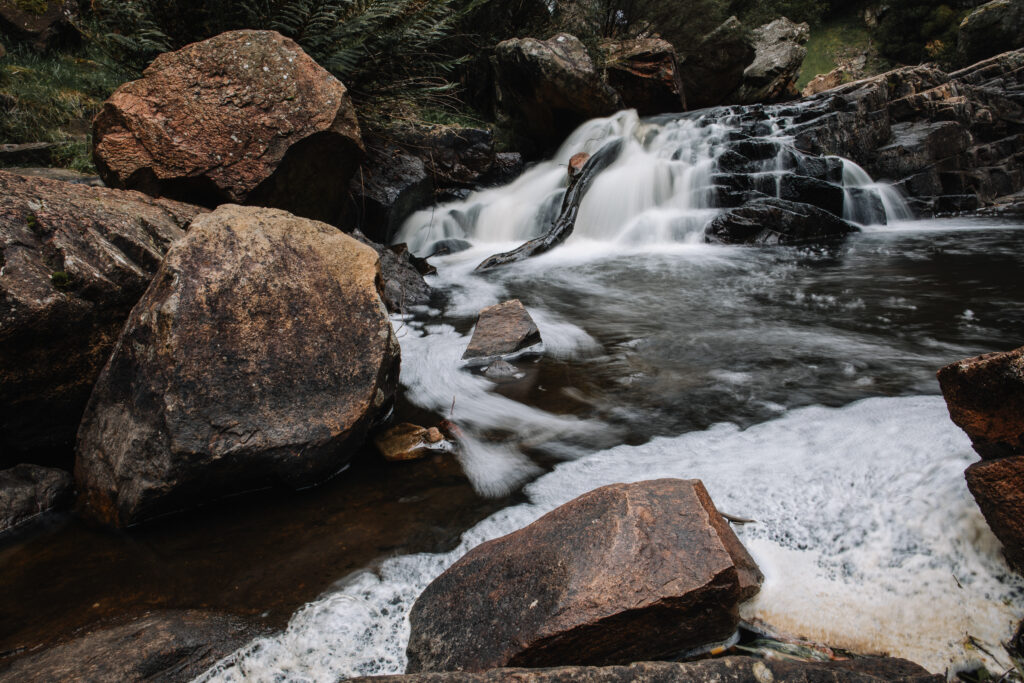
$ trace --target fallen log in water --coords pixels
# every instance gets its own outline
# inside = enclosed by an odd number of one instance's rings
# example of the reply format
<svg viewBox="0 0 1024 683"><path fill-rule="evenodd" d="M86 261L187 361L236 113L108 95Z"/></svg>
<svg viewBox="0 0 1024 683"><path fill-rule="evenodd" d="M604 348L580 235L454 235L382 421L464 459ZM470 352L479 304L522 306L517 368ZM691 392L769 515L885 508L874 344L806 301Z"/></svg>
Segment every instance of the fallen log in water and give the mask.
<svg viewBox="0 0 1024 683"><path fill-rule="evenodd" d="M519 261L545 252L564 242L573 232L580 204L598 174L604 170L617 159L623 145L623 138L617 138L607 143L586 162L582 169L574 175L570 167L570 184L565 194L559 216L549 231L543 235L527 242L514 250L490 256L478 265L475 270L477 272Z"/></svg>

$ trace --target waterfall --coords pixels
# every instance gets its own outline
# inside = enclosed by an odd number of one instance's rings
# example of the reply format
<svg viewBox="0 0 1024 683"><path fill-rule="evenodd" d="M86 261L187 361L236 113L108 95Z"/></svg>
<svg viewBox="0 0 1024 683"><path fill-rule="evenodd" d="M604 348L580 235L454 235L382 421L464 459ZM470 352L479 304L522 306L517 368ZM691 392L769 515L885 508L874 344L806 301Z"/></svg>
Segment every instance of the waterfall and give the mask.
<svg viewBox="0 0 1024 683"><path fill-rule="evenodd" d="M454 237L477 243L509 243L525 241L544 233L555 219L567 185L568 159L580 152L593 153L615 138L625 142L617 160L597 177L581 205L571 242L594 241L630 245L701 242L705 224L719 213L756 197L771 196L818 204L838 213L846 220L865 227L912 219L912 213L896 188L875 181L856 163L837 157L819 157L801 152L786 133L785 121L762 111L720 108L687 114L641 120L633 109L584 123L565 141L553 158L536 164L508 186L477 191L464 200L419 211L406 220L396 238L418 254L430 254L431 244Z"/></svg>

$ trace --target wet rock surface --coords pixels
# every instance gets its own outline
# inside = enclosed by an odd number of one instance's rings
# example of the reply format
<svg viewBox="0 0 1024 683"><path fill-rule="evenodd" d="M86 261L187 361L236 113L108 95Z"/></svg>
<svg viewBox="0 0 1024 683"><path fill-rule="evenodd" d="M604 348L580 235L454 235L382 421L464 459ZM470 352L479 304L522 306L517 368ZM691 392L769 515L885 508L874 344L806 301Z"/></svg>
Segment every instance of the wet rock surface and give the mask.
<svg viewBox="0 0 1024 683"><path fill-rule="evenodd" d="M985 459L1024 455L1024 346L1013 351L987 354L955 362L939 370L937 375L952 421L967 433L975 450Z"/></svg>
<svg viewBox="0 0 1024 683"><path fill-rule="evenodd" d="M795 86L807 50L804 46L810 37L810 26L806 23L795 23L783 16L769 23L754 29L752 33L755 56L753 62L744 70L742 83L736 93L730 97L734 103L747 104L796 98L797 94Z"/></svg>
<svg viewBox="0 0 1024 683"><path fill-rule="evenodd" d="M187 236L172 247L145 295L132 311L109 362L96 385L79 432L75 475L84 512L108 524L126 525L231 494L278 484L296 488L320 482L344 467L376 419L387 411L397 385L399 348L379 293L380 269L375 252L332 227L275 210L226 205L194 222Z"/></svg>
<svg viewBox="0 0 1024 683"><path fill-rule="evenodd" d="M984 461L970 465L965 474L969 488L977 501L991 530L1003 544L1006 560L1019 572L1024 573L1024 455L989 461Z"/></svg>
<svg viewBox="0 0 1024 683"><path fill-rule="evenodd" d="M137 192L126 192L0 172L0 467L23 462L58 463L70 467L75 435L89 395L131 309L143 293L170 244L185 234L185 229L202 208L171 201L155 199Z"/></svg>
<svg viewBox="0 0 1024 683"><path fill-rule="evenodd" d="M629 41L607 43L602 46L606 60L606 72L609 85L617 91L626 107L635 109L642 116L684 111L686 107L683 83L680 74L676 51L668 41L655 38L643 38Z"/></svg>
<svg viewBox="0 0 1024 683"><path fill-rule="evenodd" d="M0 534L29 521L36 516L70 502L72 495L72 477L67 471L26 464L21 464L9 469L0 471Z"/></svg>
<svg viewBox="0 0 1024 683"><path fill-rule="evenodd" d="M519 300L512 300L486 308L481 311L471 340L463 356L464 359L471 358L496 356L510 354L541 342L540 332L526 308Z"/></svg>
<svg viewBox="0 0 1024 683"><path fill-rule="evenodd" d="M829 212L811 205L773 198L764 198L755 200L721 214L708 223L705 229L705 240L710 243L762 245L795 245L827 242L841 239L851 232L856 232L857 228Z"/></svg>
<svg viewBox="0 0 1024 683"><path fill-rule="evenodd" d="M89 682L114 681L159 681L165 683L191 680L238 647L260 633L246 620L237 617L196 610L154 612L126 624L96 630L65 643L18 659L5 669L0 669L0 680L42 682L65 680Z"/></svg>
<svg viewBox="0 0 1024 683"><path fill-rule="evenodd" d="M417 263L427 264L425 259L416 259L403 244L388 246L377 243L356 232L352 236L362 243L372 248L377 253L380 263L383 281L382 298L389 312L396 313L406 313L410 307L429 304L432 290L417 267Z"/></svg>
<svg viewBox="0 0 1024 683"><path fill-rule="evenodd" d="M494 60L498 110L509 117L513 127L543 150L556 147L576 126L589 119L611 114L622 108L622 99L604 80L594 65L581 41L570 34L560 33L544 41L532 38L510 39L497 44Z"/></svg>
<svg viewBox="0 0 1024 683"><path fill-rule="evenodd" d="M758 590L761 573L714 506L700 482L668 479L602 487L571 501L517 532L482 544L464 556L424 590L410 613L409 671L481 671L503 666L601 665L664 657L730 637L738 623L738 603Z"/></svg>
<svg viewBox="0 0 1024 683"><path fill-rule="evenodd" d="M374 443L379 453L387 460L391 462L401 462L420 459L449 450L442 434L437 428L425 428L409 423L403 423L391 427L374 438Z"/></svg>
<svg viewBox="0 0 1024 683"><path fill-rule="evenodd" d="M213 206L228 202L276 207L302 216L328 221L336 220L343 205L345 185L361 159L363 147L355 111L345 86L305 54L297 44L273 31L232 31L157 57L138 80L122 85L105 104L94 122L94 161L106 184Z"/></svg>
<svg viewBox="0 0 1024 683"><path fill-rule="evenodd" d="M919 666L905 660L890 658L859 658L846 661L808 662L762 659L740 656L730 657L682 663L674 662L641 662L623 666L592 667L568 666L553 668L502 668L480 673L423 673L350 679L355 683L446 683L450 682L481 683L517 682L528 683L568 683L573 680L588 683L674 683L680 681L691 683L838 683L942 683L944 676L930 674Z"/></svg>

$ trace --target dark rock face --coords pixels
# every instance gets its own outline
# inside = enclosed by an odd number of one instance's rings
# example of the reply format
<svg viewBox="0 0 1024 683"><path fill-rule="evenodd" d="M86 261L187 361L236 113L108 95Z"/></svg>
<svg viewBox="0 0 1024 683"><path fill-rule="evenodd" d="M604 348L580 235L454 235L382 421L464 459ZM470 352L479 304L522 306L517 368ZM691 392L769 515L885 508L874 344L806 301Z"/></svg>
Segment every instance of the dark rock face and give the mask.
<svg viewBox="0 0 1024 683"><path fill-rule="evenodd" d="M831 89L794 106L775 108L775 113L792 118L796 146L807 153L845 156L863 166L874 177L893 181L912 198L915 211L922 214L973 209L1024 189L1024 56L1024 50L1016 50L949 74L929 66L907 67Z"/></svg>
<svg viewBox="0 0 1024 683"><path fill-rule="evenodd" d="M755 200L721 214L708 223L705 229L705 240L710 243L764 245L795 245L826 242L841 239L851 232L856 232L857 228L829 212L811 205L773 198L764 198Z"/></svg>
<svg viewBox="0 0 1024 683"><path fill-rule="evenodd" d="M136 189L159 196L178 197L210 206L228 202L277 207L317 220L334 221L343 207L344 188L364 153L356 113L346 88L302 51L296 43L272 31L232 31L157 57L140 79L121 86L104 105L94 122L94 159L104 181L112 187Z"/></svg>
<svg viewBox="0 0 1024 683"><path fill-rule="evenodd" d="M28 178L0 171L0 466L11 466L19 462L50 462L70 465L75 435L89 395L131 309L146 288L170 243L184 235L184 229L202 209L171 201L154 199L145 195L37 178Z"/></svg>
<svg viewBox="0 0 1024 683"><path fill-rule="evenodd" d="M686 104L691 109L698 109L726 103L743 81L745 69L754 61L756 51L736 17L732 17L707 36L695 49L686 51L680 67L680 75L683 82Z"/></svg>
<svg viewBox="0 0 1024 683"><path fill-rule="evenodd" d="M541 667L562 664L604 665L668 657L685 650L727 638L738 625L738 601L756 591L761 574L714 506L700 482L666 479L602 487L563 505L522 530L477 546L426 588L410 612L409 671L481 671L503 666Z"/></svg>
<svg viewBox="0 0 1024 683"><path fill-rule="evenodd" d="M483 309L480 314L474 334L462 358L485 357L510 354L538 343L542 340L539 331L524 305L518 300L511 300Z"/></svg>
<svg viewBox="0 0 1024 683"><path fill-rule="evenodd" d="M639 115L644 116L685 111L686 105L676 52L669 42L655 38L644 38L621 42L610 43L603 46L607 61L606 72L609 85L619 93L625 107L636 109Z"/></svg>
<svg viewBox="0 0 1024 683"><path fill-rule="evenodd" d="M494 60L498 110L510 117L513 127L543 150L554 148L577 126L588 119L611 114L622 108L621 98L605 82L594 66L583 44L575 36L560 33L545 41L529 38L505 40L497 45Z"/></svg>
<svg viewBox="0 0 1024 683"><path fill-rule="evenodd" d="M764 683L772 681L798 683L942 683L944 676L930 674L921 667L909 661L892 658L857 658L846 661L810 662L758 659L741 655L683 663L671 662L641 662L623 666L592 667L562 666L557 668L495 669L481 673L424 673L351 679L352 683L522 683L677 683Z"/></svg>
<svg viewBox="0 0 1024 683"><path fill-rule="evenodd" d="M6 680L44 683L51 681L151 681L165 683L191 680L258 634L258 630L242 619L232 616L194 610L160 612L145 616L127 624L97 630L55 647L15 660L0 676Z"/></svg>
<svg viewBox="0 0 1024 683"><path fill-rule="evenodd" d="M40 12L25 8L13 0L0 0L0 30L18 39L32 42L35 47L40 50L49 48L72 39L78 34L71 23L78 17L78 3L74 0L46 0L40 4L45 8Z"/></svg>
<svg viewBox="0 0 1024 683"><path fill-rule="evenodd" d="M978 7L966 17L959 27L957 51L959 58L965 63L976 62L1006 51L1024 46L1024 4L1018 0L993 0Z"/></svg>
<svg viewBox="0 0 1024 683"><path fill-rule="evenodd" d="M989 461L981 461L970 466L965 473L968 485L982 511L989 526L998 539L1003 543L1006 560L1019 572L1024 573L1024 455Z"/></svg>
<svg viewBox="0 0 1024 683"><path fill-rule="evenodd" d="M353 215L350 224L358 225L367 236L380 243L388 243L406 218L418 209L430 203L433 196L433 184L427 174L424 163L417 157L392 144L371 142L367 144L368 155L366 162L354 175L349 184L349 191L353 201Z"/></svg>
<svg viewBox="0 0 1024 683"><path fill-rule="evenodd" d="M985 459L1024 455L1024 347L1009 352L988 354L955 362L939 370L937 375L952 421L968 434L976 451Z"/></svg>
<svg viewBox="0 0 1024 683"><path fill-rule="evenodd" d="M22 464L9 469L0 471L0 534L30 520L34 517L69 501L72 493L72 476L65 470Z"/></svg>
<svg viewBox="0 0 1024 683"><path fill-rule="evenodd" d="M782 17L753 30L754 60L744 71L742 84L730 100L739 104L748 104L796 98L795 84L807 51L804 46L811 35L808 23L796 23Z"/></svg>
<svg viewBox="0 0 1024 683"><path fill-rule="evenodd" d="M145 295L133 309L115 349L94 390L79 431L75 476L84 512L108 524L127 525L222 496L281 483L295 488L315 484L338 471L363 441L368 429L389 407L398 379L399 348L379 294L380 270L376 252L329 226L275 210L227 205L194 221L187 235L171 248Z"/></svg>
<svg viewBox="0 0 1024 683"><path fill-rule="evenodd" d="M432 290L412 260L414 258L404 244L389 247L374 242L357 232L352 236L378 253L383 280L382 298L389 312L396 313L404 313L412 306L424 305L430 302Z"/></svg>

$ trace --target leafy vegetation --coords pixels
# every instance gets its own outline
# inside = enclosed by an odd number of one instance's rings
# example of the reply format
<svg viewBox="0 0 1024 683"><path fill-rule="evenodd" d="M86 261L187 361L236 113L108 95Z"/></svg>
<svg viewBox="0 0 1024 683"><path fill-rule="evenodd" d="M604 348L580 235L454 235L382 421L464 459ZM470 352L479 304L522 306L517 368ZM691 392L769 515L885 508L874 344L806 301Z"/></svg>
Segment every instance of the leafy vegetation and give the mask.
<svg viewBox="0 0 1024 683"><path fill-rule="evenodd" d="M909 0L899 3L894 3L882 17L877 32L880 51L886 56L898 62L913 64L925 61L935 61L946 67L955 64L958 27L963 18L970 12L970 8L955 9L948 4L937 3L933 0Z"/></svg>

